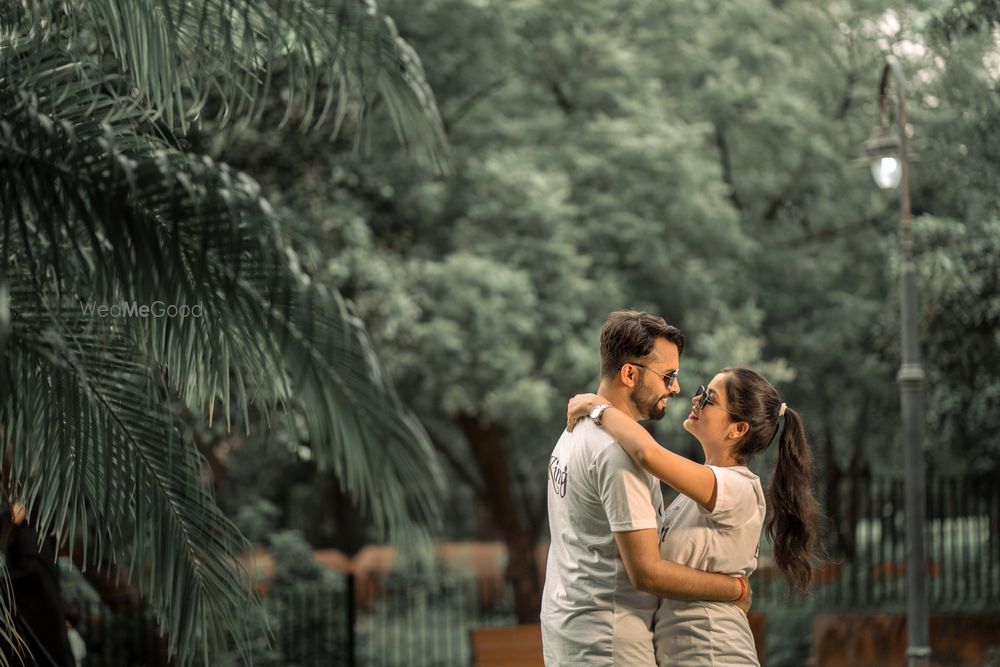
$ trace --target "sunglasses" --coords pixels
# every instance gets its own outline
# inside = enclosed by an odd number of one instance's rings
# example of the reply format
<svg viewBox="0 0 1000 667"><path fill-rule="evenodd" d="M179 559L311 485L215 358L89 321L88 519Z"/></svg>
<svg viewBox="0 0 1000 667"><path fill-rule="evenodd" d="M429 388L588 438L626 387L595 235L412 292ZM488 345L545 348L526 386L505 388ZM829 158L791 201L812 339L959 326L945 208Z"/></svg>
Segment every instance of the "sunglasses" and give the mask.
<svg viewBox="0 0 1000 667"><path fill-rule="evenodd" d="M695 394L695 397L700 399L697 405L698 411L701 412L707 405L711 405L726 412L731 416L738 421L746 421L737 415L729 411L710 398L706 386L699 386Z"/></svg>
<svg viewBox="0 0 1000 667"><path fill-rule="evenodd" d="M663 381L668 391L672 386L679 376L679 369L676 369L667 373L662 374L655 371L642 364L635 362L626 362L628 364L648 370L653 374L659 376Z"/></svg>

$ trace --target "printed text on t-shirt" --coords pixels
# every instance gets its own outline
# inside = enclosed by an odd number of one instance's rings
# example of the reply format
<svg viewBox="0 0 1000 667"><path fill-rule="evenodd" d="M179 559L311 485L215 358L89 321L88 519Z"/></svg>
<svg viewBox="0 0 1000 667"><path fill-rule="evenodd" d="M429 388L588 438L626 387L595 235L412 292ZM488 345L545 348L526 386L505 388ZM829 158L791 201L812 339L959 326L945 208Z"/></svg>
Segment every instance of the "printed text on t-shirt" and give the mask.
<svg viewBox="0 0 1000 667"><path fill-rule="evenodd" d="M549 469L553 487L557 495L564 498L566 493L567 477L568 475L567 470L568 466L559 467L560 462L558 457L552 456L550 459L550 464Z"/></svg>

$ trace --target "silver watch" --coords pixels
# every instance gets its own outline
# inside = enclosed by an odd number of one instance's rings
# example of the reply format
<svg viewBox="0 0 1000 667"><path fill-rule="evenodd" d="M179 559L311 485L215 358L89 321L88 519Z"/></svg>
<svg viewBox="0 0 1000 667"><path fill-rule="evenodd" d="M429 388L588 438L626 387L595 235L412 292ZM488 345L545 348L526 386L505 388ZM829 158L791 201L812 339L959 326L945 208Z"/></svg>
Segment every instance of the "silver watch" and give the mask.
<svg viewBox="0 0 1000 667"><path fill-rule="evenodd" d="M611 407L610 403L605 402L600 404L596 406L590 411L589 415L591 419L596 423L594 424L600 425L601 421L601 417L603 413L607 408Z"/></svg>

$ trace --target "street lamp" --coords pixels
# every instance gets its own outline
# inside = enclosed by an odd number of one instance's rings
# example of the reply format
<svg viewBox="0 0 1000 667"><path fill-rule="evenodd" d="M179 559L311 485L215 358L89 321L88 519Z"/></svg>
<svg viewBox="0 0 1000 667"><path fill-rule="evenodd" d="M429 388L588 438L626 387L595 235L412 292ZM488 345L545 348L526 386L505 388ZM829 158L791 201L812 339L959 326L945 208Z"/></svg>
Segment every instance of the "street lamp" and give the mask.
<svg viewBox="0 0 1000 667"><path fill-rule="evenodd" d="M900 279L902 361L896 378L900 388L903 434L905 477L907 575L907 622L908 632L907 663L909 667L924 667L929 665L930 652L924 533L925 513L925 467L922 447L924 374L920 361L917 334L918 327L915 270L913 258L909 186L909 162L913 155L908 152L905 83L901 67L895 57L888 55L882 72L879 89L879 123L864 147L864 160L870 164L873 176L879 188L888 189L901 185L901 240L903 254ZM890 126L891 119L886 106L890 78L894 81L897 91L897 112L898 136Z"/></svg>
<svg viewBox="0 0 1000 667"><path fill-rule="evenodd" d="M879 188L884 189L896 188L900 183L902 176L901 143L899 138L890 127L884 125L881 123L874 129L871 136L866 142L864 148L864 161L870 163L872 175Z"/></svg>

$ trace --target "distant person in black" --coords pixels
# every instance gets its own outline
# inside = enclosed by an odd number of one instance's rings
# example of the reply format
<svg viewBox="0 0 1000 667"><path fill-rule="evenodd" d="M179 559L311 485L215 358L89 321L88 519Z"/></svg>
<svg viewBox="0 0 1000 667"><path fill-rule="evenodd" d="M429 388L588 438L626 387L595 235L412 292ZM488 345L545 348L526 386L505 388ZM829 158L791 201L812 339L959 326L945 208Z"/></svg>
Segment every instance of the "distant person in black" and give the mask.
<svg viewBox="0 0 1000 667"><path fill-rule="evenodd" d="M55 540L50 536L46 538L40 551L37 531L27 521L24 505L14 502L9 511L0 515L0 535L6 558L6 565L13 595L13 617L16 630L27 644L28 655L18 656L11 647L3 646L3 652L10 665L29 667L76 667L65 629L66 614L60 591L59 576L56 564Z"/></svg>

